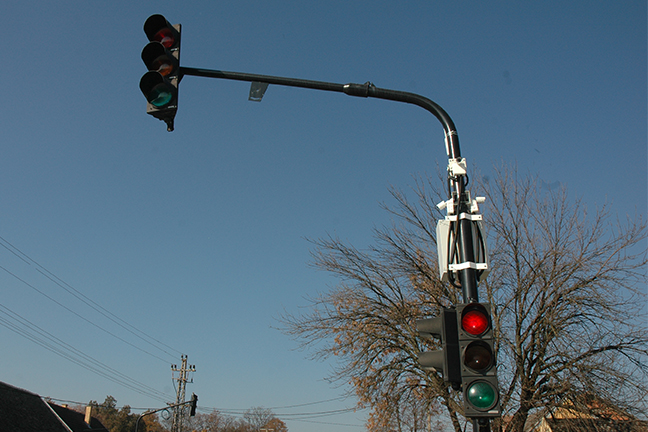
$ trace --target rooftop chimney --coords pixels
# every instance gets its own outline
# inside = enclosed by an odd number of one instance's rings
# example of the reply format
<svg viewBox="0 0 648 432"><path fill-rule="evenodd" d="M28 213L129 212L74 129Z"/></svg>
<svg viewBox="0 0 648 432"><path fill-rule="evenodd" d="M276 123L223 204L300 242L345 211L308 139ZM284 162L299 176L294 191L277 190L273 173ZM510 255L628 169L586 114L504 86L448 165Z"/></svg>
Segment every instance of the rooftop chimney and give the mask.
<svg viewBox="0 0 648 432"><path fill-rule="evenodd" d="M89 427L91 423L92 406L88 405L85 410L85 422Z"/></svg>

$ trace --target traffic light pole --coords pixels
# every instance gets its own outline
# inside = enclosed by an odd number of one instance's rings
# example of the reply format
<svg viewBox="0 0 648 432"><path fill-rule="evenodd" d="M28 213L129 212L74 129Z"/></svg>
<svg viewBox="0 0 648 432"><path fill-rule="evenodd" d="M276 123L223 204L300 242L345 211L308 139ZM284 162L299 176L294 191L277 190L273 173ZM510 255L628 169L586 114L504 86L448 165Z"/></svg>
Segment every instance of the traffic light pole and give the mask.
<svg viewBox="0 0 648 432"><path fill-rule="evenodd" d="M473 224L470 218L472 202L466 188L465 160L461 156L458 135L453 121L444 109L430 99L413 93L379 88L369 82L362 84L343 84L309 80L264 75L185 67L180 66L179 71L179 81L186 75L194 76L287 86L343 93L351 96L383 99L417 105L432 113L442 124L445 134L446 153L449 159L448 172L448 183L450 199L445 204L453 209L447 213L453 213L456 218L454 237L458 254L456 266L464 303L478 302L478 280L477 271L474 267L475 257L473 238ZM490 423L488 419L473 419L473 432L490 432Z"/></svg>
<svg viewBox="0 0 648 432"><path fill-rule="evenodd" d="M440 106L429 99L413 93L384 89L379 88L368 82L364 84L343 84L309 80L272 76L235 72L185 67L180 67L180 77L187 75L232 80L263 83L319 90L344 93L348 95L360 97L370 97L408 103L420 106L435 115L443 125L446 136L447 153L449 158L457 159L461 157L457 132L453 122L450 117Z"/></svg>
<svg viewBox="0 0 648 432"><path fill-rule="evenodd" d="M362 84L345 84L254 74L195 68L181 66L179 71L180 81L185 75L278 85L311 89L343 93L351 96L383 99L417 105L432 113L442 124L445 134L446 152L449 160L461 162L461 155L458 135L453 121L444 109L430 99L413 93L379 88L369 82ZM449 173L450 191L450 197L454 202L454 208L459 210L455 214L470 213L470 203L466 190L466 178L465 173ZM471 263L475 261L473 246L473 236L471 220L459 219L458 224L457 243L460 263ZM469 303L478 301L477 274L474 268L467 267L458 271L464 302Z"/></svg>
<svg viewBox="0 0 648 432"><path fill-rule="evenodd" d="M447 216L437 224L437 240L441 279L462 290L464 304L456 305L443 311L443 320L437 317L419 321L417 325L422 334L441 336L443 349L435 352L421 353L420 360L423 367L443 370L444 379L456 389L464 386L464 399L469 399L471 406L466 405L465 410L473 420L473 432L488 432L490 428L489 418L500 415L493 349L490 313L485 314L480 322L489 324L481 332L465 334L464 321L453 321L452 317L463 320L454 310L468 311L467 305L474 309L479 306L478 285L488 274L488 257L477 204L484 198L472 199L466 188L468 183L466 161L461 156L457 131L451 118L438 104L418 94L379 88L369 82L362 84L342 84L264 75L185 67L180 66L180 54L181 24L172 25L164 16L157 14L149 17L143 26L149 42L143 50L141 57L148 70L140 79L140 88L147 101L147 113L165 122L169 132L174 130L174 120L178 106L178 85L185 75L251 82L250 99L260 101L269 84L336 92L358 97L369 97L413 104L425 109L434 115L443 125L448 162L448 200L437 205L441 209L447 209ZM474 355L488 353L492 361L485 366ZM475 390L467 398L466 389ZM460 343L466 345L463 351L458 349ZM183 398L179 397L175 406L179 406ZM459 356L460 370L456 369Z"/></svg>

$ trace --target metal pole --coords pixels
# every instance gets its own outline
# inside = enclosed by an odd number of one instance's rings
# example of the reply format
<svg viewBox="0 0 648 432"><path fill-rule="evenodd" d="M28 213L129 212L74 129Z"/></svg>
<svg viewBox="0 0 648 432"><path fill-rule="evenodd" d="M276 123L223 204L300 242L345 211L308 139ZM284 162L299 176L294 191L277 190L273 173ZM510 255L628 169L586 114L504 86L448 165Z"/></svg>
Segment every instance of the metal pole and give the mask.
<svg viewBox="0 0 648 432"><path fill-rule="evenodd" d="M255 74L206 69L186 67L180 67L180 80L185 75L241 81L262 83L344 93L351 96L362 97L369 97L413 104L425 109L434 115L442 124L445 134L446 152L449 159L460 160L461 156L458 135L454 123L446 111L432 100L417 94L394 90L379 88L369 82L362 84L350 83L346 84ZM459 223L459 256L462 262L474 262L474 255L471 222L460 218ZM464 302L478 302L477 281L477 275L475 269L469 268L460 271L460 280ZM467 200L465 188L465 176L457 176L452 181L452 193L455 197L458 218L463 213L470 213L470 204Z"/></svg>
<svg viewBox="0 0 648 432"><path fill-rule="evenodd" d="M445 135L446 152L449 159L460 163L461 157L458 135L454 123L446 111L432 100L417 94L406 92L379 88L369 82L362 84L349 83L345 84L254 74L187 67L180 67L179 74L180 80L185 75L232 80L263 83L344 93L351 96L376 98L413 104L422 107L434 115L442 124ZM461 263L471 263L475 261L471 220L461 217L471 213L470 208L471 204L466 189L466 175L457 175L449 178L451 184L450 197L455 203L456 214L458 227L457 236L459 259ZM459 277L464 303L478 302L478 290L477 271L473 268L466 268L459 271ZM489 423L478 425L476 420L472 422L474 431L485 432L489 430Z"/></svg>
<svg viewBox="0 0 648 432"><path fill-rule="evenodd" d="M364 84L343 84L309 80L264 75L185 67L180 67L180 79L186 75L213 78L251 82L256 82L295 87L344 93L351 96L362 97L370 97L407 103L417 105L431 112L442 124L446 137L446 151L449 158L456 159L461 157L457 132L454 123L448 114L439 105L427 98L417 94L406 92L379 88L368 82Z"/></svg>

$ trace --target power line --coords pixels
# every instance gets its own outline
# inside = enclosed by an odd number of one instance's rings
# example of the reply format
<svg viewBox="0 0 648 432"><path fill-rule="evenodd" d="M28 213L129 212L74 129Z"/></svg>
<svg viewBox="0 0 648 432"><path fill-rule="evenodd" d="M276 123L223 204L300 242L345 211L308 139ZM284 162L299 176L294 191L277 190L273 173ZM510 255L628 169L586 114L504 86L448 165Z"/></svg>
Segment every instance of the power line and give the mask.
<svg viewBox="0 0 648 432"><path fill-rule="evenodd" d="M357 408L343 408L339 409L323 411L293 413L277 413L273 412L273 415L279 418L289 418L292 420L301 420L299 417L306 419L322 417L344 414L357 411ZM241 416L248 412L248 409L235 409L213 408L200 406L200 411L218 411L219 413L236 416ZM312 405L324 402L314 402L312 403L302 404L304 405ZM337 400L340 398L332 399L333 400Z"/></svg>
<svg viewBox="0 0 648 432"><path fill-rule="evenodd" d="M0 317L0 324L18 334L60 356L98 375L141 394L166 402L168 396L115 370L68 344L4 306L0 303L1 312L11 320ZM34 269L49 280L106 318L148 344L170 356L173 355L161 346L178 353L179 351L156 339L120 318L97 303L48 270L5 239L0 235L0 245L19 259ZM167 361L129 342L86 318L21 278L6 268L0 265L1 269L22 283L74 315L111 336L141 351L166 363ZM351 425L313 421L309 419L338 415L355 411L354 407L342 409L312 412L275 414L281 418L288 418L292 421L298 421L345 426L356 426ZM297 408L346 399L341 396L321 401L269 408L273 410ZM244 414L248 410L221 409L213 408L225 414L239 416ZM210 408L200 407L201 411ZM77 403L72 401L62 401L68 402Z"/></svg>
<svg viewBox="0 0 648 432"><path fill-rule="evenodd" d="M160 341L122 319L97 303L54 274L4 238L0 235L0 245L8 251L27 264L35 267L35 270L76 298L103 316L141 340L175 359L176 355L172 354L162 347L165 347L178 354L182 354L180 351ZM5 271L52 301L96 327L125 343L168 364L168 361L146 351L141 348L136 346L113 334L86 319L29 284L15 275L5 268L0 267Z"/></svg>
<svg viewBox="0 0 648 432"><path fill-rule="evenodd" d="M87 402L82 402L64 399L60 399L47 396L42 396L48 400L66 404L73 404L81 406L87 405ZM154 410L160 407L133 407L127 404L122 406L115 406L116 410L120 410L127 407L132 411L149 411ZM100 404L99 401L96 402Z"/></svg>
<svg viewBox="0 0 648 432"><path fill-rule="evenodd" d="M302 403L303 404L297 404L282 406L273 407L269 407L266 409L273 410L288 409L300 407L316 405L331 402L343 400L347 399L347 396L339 396L337 397L318 401ZM206 407L200 406L201 410L216 410L220 412L226 413L239 414L244 414L249 409L236 409L216 408Z"/></svg>
<svg viewBox="0 0 648 432"><path fill-rule="evenodd" d="M360 427L364 428L364 425L335 422L329 422L310 420L308 419L312 417L307 417L303 419L296 418L286 419L290 421L294 421L317 424L351 427ZM212 408L200 406L199 411L211 411L216 410L221 413L227 414L230 412L237 412L237 415L242 415L246 410L240 410L236 409L228 410L219 410L216 408ZM347 398L343 396L341 397L335 398L323 401L319 401L289 406L292 407L307 405L314 405ZM47 399L59 402L84 406L87 402L81 402L47 397ZM156 408L146 408L128 407L133 411L148 411ZM331 412L322 412L323 416L338 415ZM348 412L356 410L349 408L348 409L338 410ZM286 415L275 414L276 417L281 419ZM121 409L123 407L116 407L117 409ZM306 415L309 413L304 413L302 414Z"/></svg>
<svg viewBox="0 0 648 432"><path fill-rule="evenodd" d="M299 407L315 405L325 403L336 401L343 400L347 398L346 396L340 396L338 397L320 401L305 403L293 405L285 406L273 407L267 408L272 410L277 409L287 409Z"/></svg>
<svg viewBox="0 0 648 432"><path fill-rule="evenodd" d="M324 417L354 412L357 410L354 408L343 408L341 409L333 410L317 412L299 413L284 413L274 414L278 417L284 418L305 419Z"/></svg>
<svg viewBox="0 0 648 432"><path fill-rule="evenodd" d="M10 271L5 267L0 265L0 269L1 269L22 283L48 299L59 306L91 325L111 336L121 341L142 352L167 363L166 360L139 347L109 331L81 315L42 291Z"/></svg>
<svg viewBox="0 0 648 432"><path fill-rule="evenodd" d="M0 311L6 318L0 317L0 325L1 325L65 359L113 382L143 395L162 401L169 400L167 395L132 378L110 367L89 355L88 355L43 329L0 303Z"/></svg>
<svg viewBox="0 0 648 432"><path fill-rule="evenodd" d="M352 424L333 422L327 422L310 420L296 419L295 419L291 421L296 421L315 424L329 425L346 427L350 427L361 428L365 429L365 425L361 424Z"/></svg>

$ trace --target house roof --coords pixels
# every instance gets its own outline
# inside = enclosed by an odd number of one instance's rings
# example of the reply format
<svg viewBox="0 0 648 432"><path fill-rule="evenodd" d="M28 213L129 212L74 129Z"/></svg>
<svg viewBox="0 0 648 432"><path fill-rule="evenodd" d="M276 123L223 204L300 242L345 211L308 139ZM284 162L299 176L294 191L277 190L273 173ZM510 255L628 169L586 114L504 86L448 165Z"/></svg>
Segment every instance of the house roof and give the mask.
<svg viewBox="0 0 648 432"><path fill-rule="evenodd" d="M563 418L561 419L546 419L547 424L550 426L552 432L570 432L577 431L600 432L648 432L648 423L643 421L633 420L621 420L582 418Z"/></svg>
<svg viewBox="0 0 648 432"><path fill-rule="evenodd" d="M0 428L0 432L79 432L100 431L107 432L106 428L96 419L92 418L90 428L84 421L85 416L80 413L44 400L37 394L0 382Z"/></svg>
<svg viewBox="0 0 648 432"><path fill-rule="evenodd" d="M91 416L90 426L85 421L85 415L81 413L53 403L47 402L59 417L73 432L89 431L96 432L108 432L107 430L99 420Z"/></svg>

